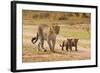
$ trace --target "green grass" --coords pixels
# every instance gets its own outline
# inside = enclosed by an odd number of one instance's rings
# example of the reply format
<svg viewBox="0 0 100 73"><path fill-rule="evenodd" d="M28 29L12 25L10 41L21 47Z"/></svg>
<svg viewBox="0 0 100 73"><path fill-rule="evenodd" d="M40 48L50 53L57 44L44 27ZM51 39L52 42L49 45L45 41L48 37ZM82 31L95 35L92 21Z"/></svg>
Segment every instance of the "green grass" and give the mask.
<svg viewBox="0 0 100 73"><path fill-rule="evenodd" d="M66 60L64 61L69 60L81 60L88 59L90 58L89 54L87 55L83 54L85 53L84 51L80 53L76 52L70 53L72 52L61 51L60 47L61 48L60 46L59 46L65 38L71 37L75 38L79 38L78 46L79 50L81 48L85 50L91 49L90 48L90 33L89 33L84 29L80 29L83 27L76 25L78 26L74 26L66 25L60 27L60 32L57 38L56 43L56 47L58 47L54 49L57 49L55 50L59 52L60 50L60 53L64 53L65 54L53 53L51 52L49 48L47 52L42 51L44 50L38 51L38 46L37 48L38 41L36 44L32 44L31 41L32 36L33 38L33 34L36 35L36 30L38 29L34 27L37 27L33 25L27 25L26 27L26 25L22 28L24 29L23 32L24 30L23 35L23 59L22 59L24 63L29 62L38 62L53 61L59 61L64 60L62 61ZM33 56L38 56L36 57L31 57ZM42 58L43 57L40 56L47 56ZM30 57L25 57L25 56L29 56ZM45 46L43 47L47 47L49 46ZM76 27L78 28L75 28Z"/></svg>
<svg viewBox="0 0 100 73"><path fill-rule="evenodd" d="M60 34L61 35L64 37L72 37L82 39L89 39L90 37L89 38L90 34L85 30L77 29L73 28L61 27Z"/></svg>

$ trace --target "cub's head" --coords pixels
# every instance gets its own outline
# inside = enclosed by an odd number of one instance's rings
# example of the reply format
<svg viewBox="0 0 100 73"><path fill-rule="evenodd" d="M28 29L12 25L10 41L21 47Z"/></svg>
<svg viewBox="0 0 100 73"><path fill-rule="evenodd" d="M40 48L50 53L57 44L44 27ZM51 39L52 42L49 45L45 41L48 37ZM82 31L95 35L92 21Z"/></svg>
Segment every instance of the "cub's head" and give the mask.
<svg viewBox="0 0 100 73"><path fill-rule="evenodd" d="M71 44L72 43L72 39L67 39L68 43Z"/></svg>
<svg viewBox="0 0 100 73"><path fill-rule="evenodd" d="M78 40L80 39L74 39L75 43L78 43Z"/></svg>

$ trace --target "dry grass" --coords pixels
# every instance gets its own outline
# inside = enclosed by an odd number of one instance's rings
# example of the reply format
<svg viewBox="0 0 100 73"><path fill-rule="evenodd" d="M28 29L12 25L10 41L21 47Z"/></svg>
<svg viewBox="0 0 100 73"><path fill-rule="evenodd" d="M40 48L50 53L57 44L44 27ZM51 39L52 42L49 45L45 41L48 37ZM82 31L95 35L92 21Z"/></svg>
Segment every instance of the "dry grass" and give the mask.
<svg viewBox="0 0 100 73"><path fill-rule="evenodd" d="M56 53L52 53L50 50L46 41L45 42L44 46L47 50L47 52L42 51L44 50L38 51L37 47L38 41L36 44L32 44L31 42L31 38L35 36L36 36L37 28L39 26L35 25L24 25L23 28L23 62L38 62L53 61L58 61L67 60L65 61L72 60L84 60L89 59L91 58L90 53L91 53L90 50L91 52L90 45L90 39L89 35L86 31L86 30L79 28L81 29L74 28L67 25L65 26L61 26L60 33L57 37L57 39L55 49ZM68 53L65 49L65 51L62 51L60 46L59 46L62 42L64 40L69 37L72 37L79 38L78 48L78 52L74 51L74 47L73 46L73 50L72 52L68 51Z"/></svg>
<svg viewBox="0 0 100 73"><path fill-rule="evenodd" d="M42 11L28 10L24 10L22 11L23 27L23 55L22 59L24 63L29 62L37 62L54 61L63 61L63 60L67 61L71 60L69 61L76 60L86 60L91 58L91 54L90 41L91 43L90 38L90 28L91 14L89 13L85 13L69 12L59 12L53 11L55 12L47 11ZM46 40L44 45L45 49L47 49L47 52L44 52L41 48L41 52L40 50L39 52L37 47L38 41L36 44L32 44L31 41L32 37L36 36L37 30L39 24L43 24L52 25L50 24L55 23L60 26L60 32L58 36L57 37L55 48L56 53L52 53L49 48L47 43ZM76 52L73 46L73 50L72 52L68 51L68 53L66 50L62 51L60 45L61 44L63 40L65 40L70 37L75 38L79 38L78 47L78 51Z"/></svg>

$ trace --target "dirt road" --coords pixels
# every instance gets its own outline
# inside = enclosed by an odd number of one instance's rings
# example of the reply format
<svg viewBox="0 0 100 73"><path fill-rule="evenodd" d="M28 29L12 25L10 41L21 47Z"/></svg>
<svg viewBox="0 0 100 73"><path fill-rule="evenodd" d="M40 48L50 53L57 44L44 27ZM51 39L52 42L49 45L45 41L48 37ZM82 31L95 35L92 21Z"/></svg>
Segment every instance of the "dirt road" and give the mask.
<svg viewBox="0 0 100 73"><path fill-rule="evenodd" d="M31 38L34 36L36 36L37 28L37 26L33 27L34 26L24 26L23 37L23 62L38 62L53 61L65 61L63 60L67 61L80 60L86 60L91 58L91 52L90 45L90 41L88 40L83 39L79 39L78 46L78 51L75 51L74 47L73 46L73 51L65 51L67 50L62 51L60 45L62 42L62 41L66 39L67 38L65 38L60 35L57 36L57 40L56 42L55 49L56 53L52 53L50 50L48 45L46 41L45 42L44 46L47 51L45 53L43 50L39 51L38 50L37 48L38 42L36 44L32 44L31 42Z"/></svg>

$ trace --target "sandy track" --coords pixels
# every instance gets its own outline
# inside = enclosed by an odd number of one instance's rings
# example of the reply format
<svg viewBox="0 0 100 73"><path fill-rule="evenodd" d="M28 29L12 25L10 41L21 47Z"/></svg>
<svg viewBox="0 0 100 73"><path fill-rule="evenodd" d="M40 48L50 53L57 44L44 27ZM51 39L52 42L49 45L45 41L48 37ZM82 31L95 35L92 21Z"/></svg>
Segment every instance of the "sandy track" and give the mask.
<svg viewBox="0 0 100 73"><path fill-rule="evenodd" d="M44 46L47 51L47 52L42 51L44 50L38 51L37 47L38 43L38 41L36 44L32 44L31 42L31 38L34 36L36 36L37 28L37 26L33 27L29 26L24 26L23 39L23 62L38 62L53 61L62 61L66 60L64 61L80 60L86 60L91 59L91 49L88 47L84 47L84 45L86 45L90 44L89 41L89 40L80 39L79 42L78 47L78 51L75 51L74 47L73 46L73 51L65 51L67 50L62 51L60 46L59 46L61 42L62 44L62 40L63 40L67 39L65 38L60 35L57 36L57 40L56 42L55 49L56 53L52 53L50 50L46 41L45 42Z"/></svg>

